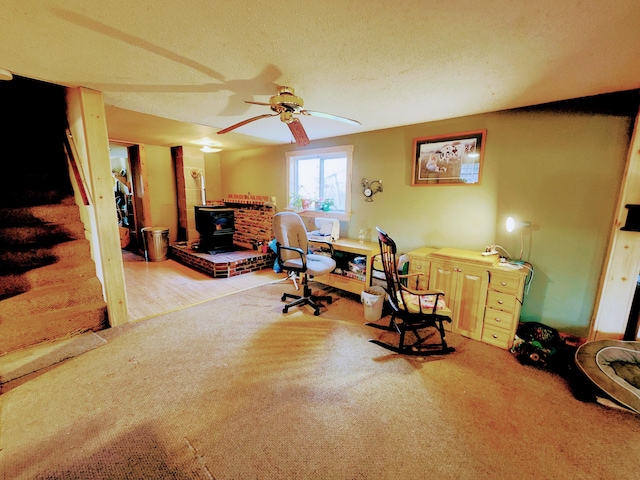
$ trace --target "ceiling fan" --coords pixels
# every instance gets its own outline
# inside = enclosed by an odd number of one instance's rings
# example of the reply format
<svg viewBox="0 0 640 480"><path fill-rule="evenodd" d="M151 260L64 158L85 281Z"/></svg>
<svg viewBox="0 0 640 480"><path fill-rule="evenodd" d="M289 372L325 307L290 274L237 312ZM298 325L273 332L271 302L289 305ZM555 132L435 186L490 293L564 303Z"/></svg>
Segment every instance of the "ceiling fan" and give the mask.
<svg viewBox="0 0 640 480"><path fill-rule="evenodd" d="M278 87L278 94L270 97L269 103L249 101L244 101L246 103L264 106L268 106L274 113L261 115L247 119L217 132L219 134L223 134L247 124L260 119L276 116L280 116L280 120L287 124L297 144L301 146L308 145L310 141L299 119L293 116L300 114L325 118L340 121L354 125L360 125L362 124L358 121L335 115L314 111L304 109L304 103L301 97L296 96L293 88L284 86Z"/></svg>

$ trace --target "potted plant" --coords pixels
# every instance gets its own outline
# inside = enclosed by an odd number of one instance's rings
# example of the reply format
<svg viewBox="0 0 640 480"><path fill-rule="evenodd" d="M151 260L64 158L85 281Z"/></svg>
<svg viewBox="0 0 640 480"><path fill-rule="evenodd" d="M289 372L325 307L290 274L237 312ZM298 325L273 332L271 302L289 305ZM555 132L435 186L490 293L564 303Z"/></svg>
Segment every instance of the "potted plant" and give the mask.
<svg viewBox="0 0 640 480"><path fill-rule="evenodd" d="M326 199L320 199L317 204L318 205L319 205L321 210L324 211L329 211L334 204L334 200L330 198Z"/></svg>
<svg viewBox="0 0 640 480"><path fill-rule="evenodd" d="M312 199L303 196L298 193L294 193L290 198L290 204L294 209L298 211L303 210L308 210L311 208L311 204L315 203L316 201Z"/></svg>
<svg viewBox="0 0 640 480"><path fill-rule="evenodd" d="M290 196L290 205L296 209L297 210L302 210L303 206L303 200L302 196L297 193L294 194Z"/></svg>

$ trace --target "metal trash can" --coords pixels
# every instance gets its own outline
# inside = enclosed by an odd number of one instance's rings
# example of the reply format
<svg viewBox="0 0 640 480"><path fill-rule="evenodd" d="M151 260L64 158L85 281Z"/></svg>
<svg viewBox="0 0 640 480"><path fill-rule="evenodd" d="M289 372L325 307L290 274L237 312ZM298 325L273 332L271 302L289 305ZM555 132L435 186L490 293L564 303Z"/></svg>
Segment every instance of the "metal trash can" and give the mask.
<svg viewBox="0 0 640 480"><path fill-rule="evenodd" d="M361 302L364 306L364 316L367 321L376 321L382 319L382 311L384 303L384 300L386 293L385 289L379 286L372 286L361 293Z"/></svg>
<svg viewBox="0 0 640 480"><path fill-rule="evenodd" d="M169 229L165 227L145 227L141 229L145 258L148 261L162 261L167 259L169 243Z"/></svg>

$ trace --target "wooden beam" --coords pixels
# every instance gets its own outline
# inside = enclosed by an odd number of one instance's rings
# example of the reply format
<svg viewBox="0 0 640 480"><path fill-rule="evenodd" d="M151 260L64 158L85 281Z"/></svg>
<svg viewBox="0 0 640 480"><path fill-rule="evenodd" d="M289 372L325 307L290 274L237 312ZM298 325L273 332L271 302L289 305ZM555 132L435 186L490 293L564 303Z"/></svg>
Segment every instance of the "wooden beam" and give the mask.
<svg viewBox="0 0 640 480"><path fill-rule="evenodd" d="M640 232L626 231L620 229L625 225L628 210L624 205L631 204L640 204L640 151L639 112L637 116L619 196L615 220L612 229L609 243L609 247L602 276L589 336L589 340L612 339L618 340L623 338L628 320L640 270Z"/></svg>
<svg viewBox="0 0 640 480"><path fill-rule="evenodd" d="M111 169L106 121L102 93L84 88L68 89L67 94L69 124L81 162L88 167L85 171L89 178L87 179L93 203L88 209L92 220L90 225L85 225L90 232L94 260L100 272L110 325L115 326L128 322L128 311L123 264Z"/></svg>

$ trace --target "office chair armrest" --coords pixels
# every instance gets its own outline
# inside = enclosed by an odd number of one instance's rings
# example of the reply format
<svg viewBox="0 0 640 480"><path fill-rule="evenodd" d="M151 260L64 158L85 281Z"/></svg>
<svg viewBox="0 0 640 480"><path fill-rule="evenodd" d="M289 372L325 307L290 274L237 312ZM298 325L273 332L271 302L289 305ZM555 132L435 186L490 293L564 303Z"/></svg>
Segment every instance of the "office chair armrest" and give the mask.
<svg viewBox="0 0 640 480"><path fill-rule="evenodd" d="M279 263L284 267L284 262L281 257L280 250L288 250L297 253L300 257L302 264L303 271L306 270L306 254L301 248L297 247L289 247L278 244L278 250L277 255Z"/></svg>
<svg viewBox="0 0 640 480"><path fill-rule="evenodd" d="M323 244L328 246L330 250L330 255L333 259L334 253L332 243L330 242L319 240L315 240L308 239L308 242L311 243L318 243Z"/></svg>

